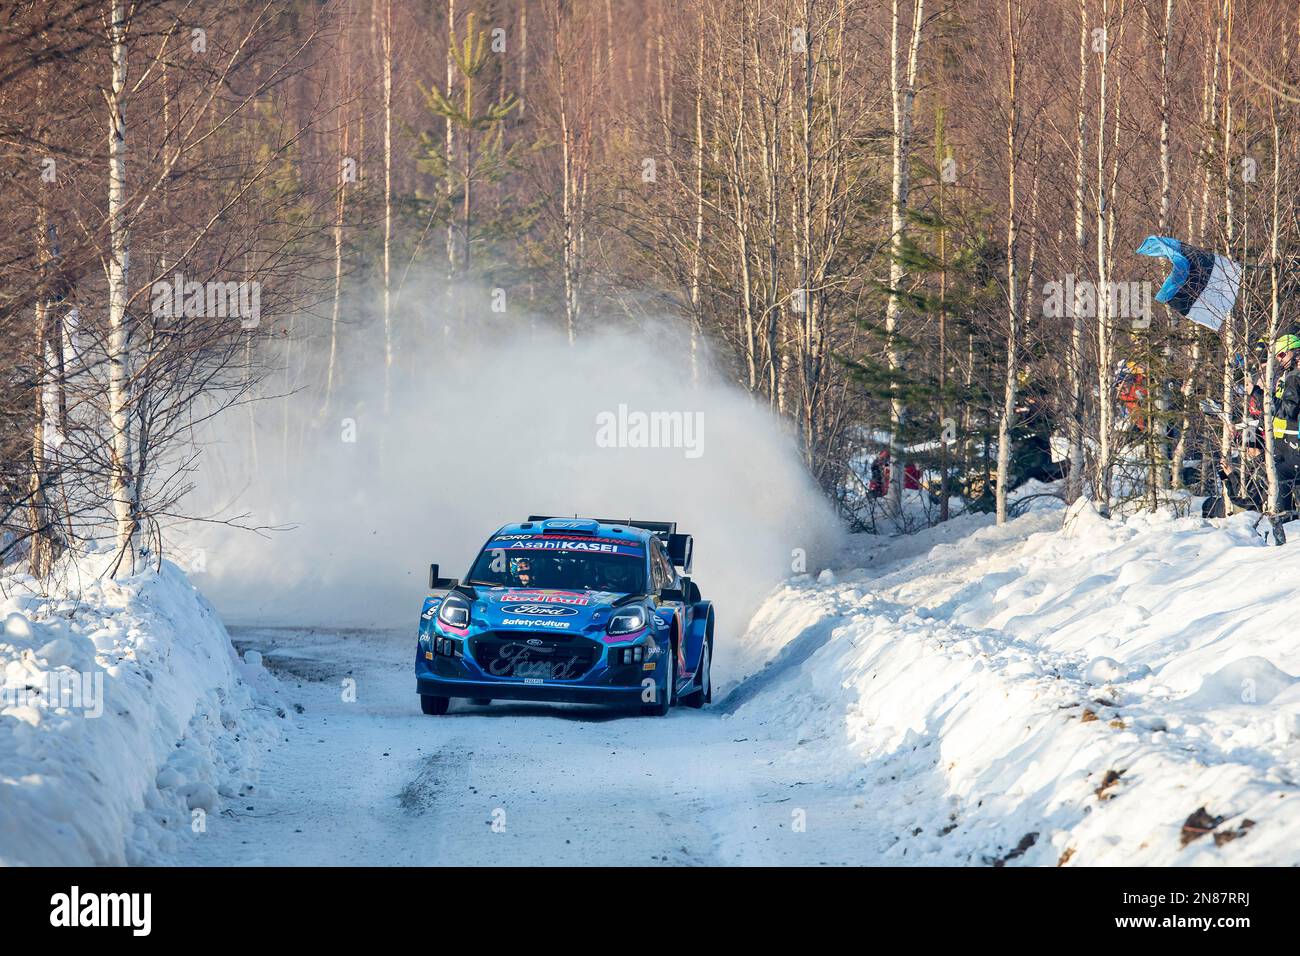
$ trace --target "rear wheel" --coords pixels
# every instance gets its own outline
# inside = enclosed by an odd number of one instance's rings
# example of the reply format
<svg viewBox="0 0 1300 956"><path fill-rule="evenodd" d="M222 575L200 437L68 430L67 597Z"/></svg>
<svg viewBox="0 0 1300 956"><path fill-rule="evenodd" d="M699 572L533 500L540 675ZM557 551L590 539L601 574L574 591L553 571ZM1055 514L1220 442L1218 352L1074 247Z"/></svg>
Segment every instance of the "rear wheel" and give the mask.
<svg viewBox="0 0 1300 956"><path fill-rule="evenodd" d="M444 696L424 695L420 695L422 713L426 715L440 716L447 714L449 707L450 699Z"/></svg>
<svg viewBox="0 0 1300 956"><path fill-rule="evenodd" d="M701 649L701 658L697 678L696 688L682 699L683 704L696 709L701 708L707 703L711 702L711 647L710 642L706 641Z"/></svg>
<svg viewBox="0 0 1300 956"><path fill-rule="evenodd" d="M667 660L667 678L662 690L656 686L656 699L654 703L642 705L641 709L642 715L659 717L666 716L671 707L676 680L676 650L671 644L666 648Z"/></svg>

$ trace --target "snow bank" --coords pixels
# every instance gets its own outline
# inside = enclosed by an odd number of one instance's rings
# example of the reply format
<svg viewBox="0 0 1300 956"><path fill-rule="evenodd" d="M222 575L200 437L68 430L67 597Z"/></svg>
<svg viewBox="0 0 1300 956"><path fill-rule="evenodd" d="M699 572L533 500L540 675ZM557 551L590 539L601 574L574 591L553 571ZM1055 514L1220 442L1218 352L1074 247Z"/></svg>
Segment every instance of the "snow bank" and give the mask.
<svg viewBox="0 0 1300 956"><path fill-rule="evenodd" d="M40 596L32 579L13 575L0 580L6 598L0 604L0 843L0 865L115 865L150 862L206 826L205 814L218 809L223 798L246 795L255 788L258 757L280 733L273 679L258 665L240 662L215 611L173 564L117 581L98 578L106 559L100 555L60 570L77 583L50 597Z"/></svg>
<svg viewBox="0 0 1300 956"><path fill-rule="evenodd" d="M788 735L803 757L865 798L893 838L873 862L953 864L1294 864L1300 861L1300 637L1296 626L1300 544L1267 548L1248 515L1212 523L1160 513L1110 522L1084 505L1070 511L1038 509L999 528L973 518L921 540L900 541L901 558L876 542L869 549L874 566L820 583L806 576L778 589L760 609L747 636L755 671L720 703L724 711L765 720L776 735Z"/></svg>

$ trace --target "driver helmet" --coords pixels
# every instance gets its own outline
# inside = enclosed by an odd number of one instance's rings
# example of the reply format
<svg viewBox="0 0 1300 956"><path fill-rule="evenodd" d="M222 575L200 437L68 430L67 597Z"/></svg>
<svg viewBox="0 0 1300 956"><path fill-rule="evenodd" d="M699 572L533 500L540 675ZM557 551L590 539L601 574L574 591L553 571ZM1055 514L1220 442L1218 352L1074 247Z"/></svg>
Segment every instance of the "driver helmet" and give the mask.
<svg viewBox="0 0 1300 956"><path fill-rule="evenodd" d="M514 556L509 559L509 572L513 580L522 585L527 585L531 583L532 575L532 558L527 556Z"/></svg>
<svg viewBox="0 0 1300 956"><path fill-rule="evenodd" d="M632 578L631 569L615 565L606 571L606 586L609 591L624 593L632 590L631 584Z"/></svg>

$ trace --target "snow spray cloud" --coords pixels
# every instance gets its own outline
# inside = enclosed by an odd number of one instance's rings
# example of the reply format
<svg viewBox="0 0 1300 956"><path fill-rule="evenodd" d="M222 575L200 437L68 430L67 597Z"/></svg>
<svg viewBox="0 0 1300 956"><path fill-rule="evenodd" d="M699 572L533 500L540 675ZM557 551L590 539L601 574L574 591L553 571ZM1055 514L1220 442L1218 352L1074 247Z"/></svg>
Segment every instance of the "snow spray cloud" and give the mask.
<svg viewBox="0 0 1300 956"><path fill-rule="evenodd" d="M296 527L262 536L218 525L190 529L179 552L202 555L195 581L231 623L328 626L413 626L432 561L448 576L461 576L492 530L535 513L676 521L696 538L694 578L716 603L722 633L736 636L768 589L792 573L811 570L839 544L835 515L804 471L793 440L775 416L711 372L692 382L689 332L669 323L634 332L589 332L571 346L565 335L526 319L508 322L485 306L491 297L469 289L459 303L470 316L450 330L427 308L397 350L388 413L384 412L384 356L369 335L367 357L358 357L361 341L341 342L333 397L323 414L321 388L301 389L286 399L272 399L225 415L205 453L197 490L201 505L246 515L245 524ZM432 293L420 301L445 304L447 297Z"/></svg>

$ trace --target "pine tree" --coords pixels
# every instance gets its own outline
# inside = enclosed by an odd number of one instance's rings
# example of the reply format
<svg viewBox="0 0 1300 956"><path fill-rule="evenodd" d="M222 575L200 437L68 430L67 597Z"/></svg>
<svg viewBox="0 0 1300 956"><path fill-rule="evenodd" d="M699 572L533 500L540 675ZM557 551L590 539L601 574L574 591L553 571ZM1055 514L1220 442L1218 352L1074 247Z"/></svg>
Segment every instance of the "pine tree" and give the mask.
<svg viewBox="0 0 1300 956"><path fill-rule="evenodd" d="M463 41L451 30L450 55L461 81L454 97L436 87L420 87L429 111L460 132L455 141L461 144L458 156L447 153L444 137L431 133L421 133L419 168L447 182L447 215L459 231L460 261L452 264L453 276L468 274L471 264L471 245L475 211L475 185L499 181L511 167L520 149L518 144L508 147L504 143L505 121L520 101L514 94L507 94L482 106L476 100L476 83L489 64L492 55L487 30L476 31L476 16L472 13L468 15Z"/></svg>

